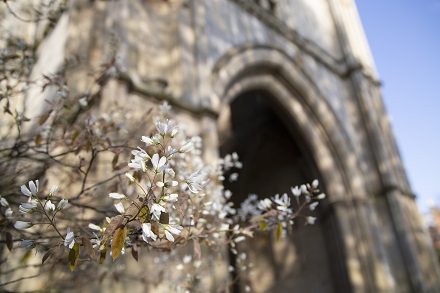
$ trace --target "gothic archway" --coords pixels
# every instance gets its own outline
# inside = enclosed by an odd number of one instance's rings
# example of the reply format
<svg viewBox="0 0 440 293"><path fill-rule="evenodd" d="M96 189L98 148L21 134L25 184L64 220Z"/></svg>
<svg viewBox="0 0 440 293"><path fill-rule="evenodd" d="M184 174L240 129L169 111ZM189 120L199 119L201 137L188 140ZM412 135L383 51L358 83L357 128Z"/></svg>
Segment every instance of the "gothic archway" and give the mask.
<svg viewBox="0 0 440 293"><path fill-rule="evenodd" d="M320 177L317 167L306 143L288 120L280 106L268 91L260 90L250 90L239 95L230 104L230 120L232 132L228 141L224 141L221 153L237 152L244 166L240 173L238 182L226 182L226 187L233 192L236 206L249 195L254 193L264 197L269 197L277 194L290 193L290 187L306 182L310 182L314 179ZM258 235L244 243L240 244L241 250L245 250L248 256L248 262L253 264L251 276L246 272L240 272L240 266L236 267L243 286L248 285L253 292L336 292L334 281L337 277L329 256L331 252L330 238L335 235L325 234L329 231L335 232L328 214L328 206L325 202L313 212L307 211L303 213L318 216L318 222L312 226L305 226L305 219L299 217L295 222L292 234L286 236L283 240L277 241L269 235Z"/></svg>

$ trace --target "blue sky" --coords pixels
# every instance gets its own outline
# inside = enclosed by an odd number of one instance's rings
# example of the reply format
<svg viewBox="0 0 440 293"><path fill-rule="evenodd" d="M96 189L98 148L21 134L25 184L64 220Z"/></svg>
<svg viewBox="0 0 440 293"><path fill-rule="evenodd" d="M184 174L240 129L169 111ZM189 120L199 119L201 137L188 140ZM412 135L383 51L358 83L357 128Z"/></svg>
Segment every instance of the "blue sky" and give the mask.
<svg viewBox="0 0 440 293"><path fill-rule="evenodd" d="M428 203L433 202L440 207L440 0L355 0L376 65L382 85L382 93L388 112L391 118L393 128L412 188L418 198L418 206L424 214L429 210Z"/></svg>

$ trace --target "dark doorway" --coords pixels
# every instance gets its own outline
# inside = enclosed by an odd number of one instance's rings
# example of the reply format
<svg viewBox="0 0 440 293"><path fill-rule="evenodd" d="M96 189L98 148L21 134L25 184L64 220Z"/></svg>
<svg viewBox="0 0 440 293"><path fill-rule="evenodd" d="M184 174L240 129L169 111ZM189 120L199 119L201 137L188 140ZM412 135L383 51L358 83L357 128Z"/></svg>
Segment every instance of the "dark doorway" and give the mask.
<svg viewBox="0 0 440 293"><path fill-rule="evenodd" d="M288 122L287 116L269 93L259 90L247 92L234 99L230 106L231 112L231 134L227 141L222 141L221 153L224 155L233 152L237 152L243 165L237 182L225 182L225 188L233 192L234 203L237 207L250 194L255 193L261 198L287 193L291 196L290 187L310 182L314 179L320 179L315 163L305 142L301 140L301 135L297 131L293 121ZM245 292L244 286L249 285L252 292L315 292L319 293L336 292L334 283L333 260L329 256L329 248L328 233L324 231L329 225L324 223L328 220L325 201L314 212L307 211L303 214L315 215L318 219L315 225L305 225L305 218L296 218L292 234L277 242L272 235L258 235L239 245L248 253L248 262L253 264L252 275L247 272L239 274L241 282L234 291Z"/></svg>

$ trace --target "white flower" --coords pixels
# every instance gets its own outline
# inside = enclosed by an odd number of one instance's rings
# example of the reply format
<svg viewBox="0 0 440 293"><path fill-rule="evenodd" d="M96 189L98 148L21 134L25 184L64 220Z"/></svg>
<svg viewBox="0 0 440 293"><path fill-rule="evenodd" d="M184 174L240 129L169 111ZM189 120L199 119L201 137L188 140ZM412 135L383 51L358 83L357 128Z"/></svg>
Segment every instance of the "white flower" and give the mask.
<svg viewBox="0 0 440 293"><path fill-rule="evenodd" d="M142 226L142 236L144 241L148 243L148 242L147 238L151 238L154 242L155 241L157 237L151 229L151 224L149 223L143 223Z"/></svg>
<svg viewBox="0 0 440 293"><path fill-rule="evenodd" d="M135 182L135 180L134 176L128 173L125 173L125 175L130 181L131 182Z"/></svg>
<svg viewBox="0 0 440 293"><path fill-rule="evenodd" d="M118 212L122 214L126 213L125 212L125 209L122 203L120 201L119 203L114 205Z"/></svg>
<svg viewBox="0 0 440 293"><path fill-rule="evenodd" d="M291 191L292 193L295 197L299 197L301 194L302 193L300 188L297 186L294 187L296 188L291 187Z"/></svg>
<svg viewBox="0 0 440 293"><path fill-rule="evenodd" d="M165 208L162 206L156 203L153 203L150 209L151 214L158 220L160 219L160 216L161 212L165 212Z"/></svg>
<svg viewBox="0 0 440 293"><path fill-rule="evenodd" d="M318 187L319 183L319 182L316 178L312 183L312 187L316 189Z"/></svg>
<svg viewBox="0 0 440 293"><path fill-rule="evenodd" d="M67 230L66 236L64 240L64 246L66 246L70 248L68 249L72 249L75 243L74 237L74 233L70 231L70 226Z"/></svg>
<svg viewBox="0 0 440 293"><path fill-rule="evenodd" d="M37 206L37 205L36 201L30 201L27 203L21 203L21 205L19 207L19 211L23 213L27 213L30 214L34 212L36 210Z"/></svg>
<svg viewBox="0 0 440 293"><path fill-rule="evenodd" d="M141 139L141 141L145 142L147 146L155 144L154 143L154 142L151 138L146 136L142 136Z"/></svg>
<svg viewBox="0 0 440 293"><path fill-rule="evenodd" d="M308 216L306 218L307 224L314 224L316 220L316 217Z"/></svg>
<svg viewBox="0 0 440 293"><path fill-rule="evenodd" d="M102 231L103 229L99 226L95 224L91 223L87 226L90 228L90 229L98 231Z"/></svg>
<svg viewBox="0 0 440 293"><path fill-rule="evenodd" d="M164 113L168 113L171 109L171 106L167 103L169 102L165 101L160 105L158 106L159 110Z"/></svg>
<svg viewBox="0 0 440 293"><path fill-rule="evenodd" d="M33 181L29 181L29 189L24 185L21 186L21 192L25 195L29 197L36 196L37 196L39 184L39 181L37 180L36 179L35 184Z"/></svg>
<svg viewBox="0 0 440 293"><path fill-rule="evenodd" d="M63 199L58 203L57 207L57 211L58 209L59 211L64 209L68 204L68 200L64 199Z"/></svg>
<svg viewBox="0 0 440 293"><path fill-rule="evenodd" d="M51 197L51 196L55 195L59 188L59 186L57 185L53 185L50 190L49 193L49 197Z"/></svg>
<svg viewBox="0 0 440 293"><path fill-rule="evenodd" d="M174 187L178 185L178 182L176 181L164 182L160 181L156 183L156 186L161 187L169 188L170 187Z"/></svg>
<svg viewBox="0 0 440 293"><path fill-rule="evenodd" d="M179 235L183 227L178 225L168 225L164 224L163 227L165 231L164 232L166 237L170 242L174 242L174 238L172 234L177 235Z"/></svg>
<svg viewBox="0 0 440 293"><path fill-rule="evenodd" d="M272 205L272 201L270 199L266 198L264 199L259 201L257 206L260 210L267 211L271 209Z"/></svg>
<svg viewBox="0 0 440 293"><path fill-rule="evenodd" d="M110 193L109 196L110 198L117 199L123 199L127 197L123 194L119 193Z"/></svg>
<svg viewBox="0 0 440 293"><path fill-rule="evenodd" d="M193 147L194 146L192 142L190 141L187 142L183 145L180 147L178 151L181 153L184 153L190 151Z"/></svg>
<svg viewBox="0 0 440 293"><path fill-rule="evenodd" d="M12 217L13 212L11 208L7 208L5 212L5 217L9 219L10 218Z"/></svg>
<svg viewBox="0 0 440 293"><path fill-rule="evenodd" d="M3 197L0 196L0 205L3 206L8 207L9 205L8 201Z"/></svg>
<svg viewBox="0 0 440 293"><path fill-rule="evenodd" d="M300 186L301 192L304 194L308 194L308 190L306 185L304 184Z"/></svg>
<svg viewBox="0 0 440 293"><path fill-rule="evenodd" d="M190 175L188 179L185 181L187 184L191 192L196 193L201 190L203 189L201 185L202 182L204 178L204 176L206 175L199 170Z"/></svg>
<svg viewBox="0 0 440 293"><path fill-rule="evenodd" d="M162 156L159 161L159 156L156 152L156 154L154 154L151 160L153 166L153 170L155 173L159 173L166 169L168 167L165 165L166 161L166 157Z"/></svg>
<svg viewBox="0 0 440 293"><path fill-rule="evenodd" d="M37 244L33 241L31 240L22 240L18 245L18 247L22 248L26 248L26 250L30 250L34 248L36 245Z"/></svg>
<svg viewBox="0 0 440 293"><path fill-rule="evenodd" d="M14 225L15 228L19 230L23 230L31 227L34 225L30 222L18 221L16 221Z"/></svg>
<svg viewBox="0 0 440 293"><path fill-rule="evenodd" d="M84 98L79 99L79 103L82 107L86 107L88 104L87 97L82 97Z"/></svg>
<svg viewBox="0 0 440 293"><path fill-rule="evenodd" d="M316 199L317 199L321 200L325 198L326 196L326 194L324 193L322 193L318 195L317 194Z"/></svg>
<svg viewBox="0 0 440 293"><path fill-rule="evenodd" d="M286 211L290 205L291 204L290 199L286 193L284 193L280 198L279 194L276 194L274 199L273 200L274 202L278 204L277 209L281 211Z"/></svg>
<svg viewBox="0 0 440 293"><path fill-rule="evenodd" d="M168 194L163 197L162 196L162 200L166 201L167 202L176 202L178 198L178 194L174 193L172 194Z"/></svg>
<svg viewBox="0 0 440 293"><path fill-rule="evenodd" d="M179 130L179 128L177 127L173 127L173 128L170 133L170 136L173 138L178 134Z"/></svg>
<svg viewBox="0 0 440 293"><path fill-rule="evenodd" d="M235 243L238 243L245 240L245 236L241 235L241 236L236 237L234 240Z"/></svg>
<svg viewBox="0 0 440 293"><path fill-rule="evenodd" d="M165 136L168 132L168 131L172 131L174 125L174 121L172 120L170 120L166 119L168 120L164 123L162 123L159 121L156 122L156 127L161 136Z"/></svg>
<svg viewBox="0 0 440 293"><path fill-rule="evenodd" d="M315 210L316 206L320 203L318 202L314 202L309 205L309 209L312 211Z"/></svg>
<svg viewBox="0 0 440 293"><path fill-rule="evenodd" d="M232 173L229 177L229 181L232 182L237 181L238 179L238 175L239 177L238 173Z"/></svg>
<svg viewBox="0 0 440 293"><path fill-rule="evenodd" d="M52 200L48 200L45 205L45 210L49 213L53 213L55 210L55 205L50 201Z"/></svg>

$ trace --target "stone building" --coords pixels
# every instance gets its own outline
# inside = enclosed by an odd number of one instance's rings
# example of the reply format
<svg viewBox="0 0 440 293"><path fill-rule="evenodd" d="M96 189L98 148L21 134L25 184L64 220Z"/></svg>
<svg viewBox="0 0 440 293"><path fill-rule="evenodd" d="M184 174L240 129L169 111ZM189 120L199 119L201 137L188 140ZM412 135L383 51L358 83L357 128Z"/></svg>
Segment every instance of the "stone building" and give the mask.
<svg viewBox="0 0 440 293"><path fill-rule="evenodd" d="M278 243L256 242L249 246L250 256L255 264L255 274L248 278L254 292L440 292L440 273L429 237L424 228L404 170L380 92L380 84L356 8L353 0L116 0L112 1L68 1L68 8L60 18L53 30L40 45L39 67L54 70L74 53L86 60L86 65L71 76L79 90L87 82L84 73L98 63L107 51L113 34L120 38L117 50L119 77L110 82L104 92L109 97L141 108L147 97L153 95L172 104L180 115L194 125L201 125L199 131L205 140L205 157L215 159L220 154L236 151L245 165L238 184L231 186L238 202L249 193L269 195L288 190L290 186L318 178L328 197L318 209L318 220L313 227L298 223L294 234L288 239Z"/></svg>

